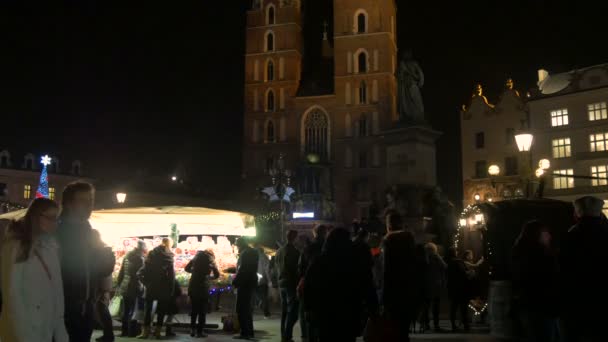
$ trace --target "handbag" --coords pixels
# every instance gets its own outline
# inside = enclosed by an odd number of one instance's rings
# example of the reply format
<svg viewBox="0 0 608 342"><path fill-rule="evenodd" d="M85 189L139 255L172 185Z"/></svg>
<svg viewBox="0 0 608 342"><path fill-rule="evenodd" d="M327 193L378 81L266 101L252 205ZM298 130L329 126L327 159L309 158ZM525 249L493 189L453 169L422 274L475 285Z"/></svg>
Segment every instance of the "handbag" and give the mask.
<svg viewBox="0 0 608 342"><path fill-rule="evenodd" d="M115 295L110 302L109 307L109 311L112 318L121 318L122 314L123 305L123 297L120 295Z"/></svg>
<svg viewBox="0 0 608 342"><path fill-rule="evenodd" d="M384 316L380 316L378 317L370 317L368 320L363 333L363 340L366 342L399 342L399 331L396 322Z"/></svg>

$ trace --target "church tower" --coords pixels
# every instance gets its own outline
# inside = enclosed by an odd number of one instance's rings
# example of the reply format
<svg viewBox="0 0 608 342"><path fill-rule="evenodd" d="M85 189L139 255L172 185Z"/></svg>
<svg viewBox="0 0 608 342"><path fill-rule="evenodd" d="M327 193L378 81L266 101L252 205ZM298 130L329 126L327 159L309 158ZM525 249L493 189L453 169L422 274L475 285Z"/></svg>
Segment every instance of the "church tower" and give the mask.
<svg viewBox="0 0 608 342"><path fill-rule="evenodd" d="M302 61L302 14L299 0L253 0L253 4L247 15L245 69L245 89L243 166L244 190L253 195L257 188L270 182L267 171L276 165L279 155L289 151L289 141L294 139L290 130L289 112L299 86Z"/></svg>
<svg viewBox="0 0 608 342"><path fill-rule="evenodd" d="M336 179L336 189L336 203L344 203L347 207L342 208L342 217L361 218L373 217L375 209L384 202L383 194L386 188L386 147L382 145L383 132L392 128L398 120L397 109L397 83L395 75L397 62L396 23L396 4L394 0L334 0L334 58L335 72L334 85L337 103L341 104L341 116L336 123L337 134L343 138L336 141L336 166L345 168L344 176Z"/></svg>

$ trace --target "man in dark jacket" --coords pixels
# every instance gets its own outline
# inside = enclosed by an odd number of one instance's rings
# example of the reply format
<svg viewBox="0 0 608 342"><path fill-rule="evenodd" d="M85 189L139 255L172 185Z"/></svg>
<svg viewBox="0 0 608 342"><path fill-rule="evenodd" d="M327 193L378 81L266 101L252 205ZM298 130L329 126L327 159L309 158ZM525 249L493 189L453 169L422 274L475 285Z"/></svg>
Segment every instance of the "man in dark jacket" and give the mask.
<svg viewBox="0 0 608 342"><path fill-rule="evenodd" d="M209 300L209 292L210 288L209 275L213 274L213 279L219 278L219 271L216 265L214 256L211 251L198 251L195 257L185 266L185 271L192 274L189 284L188 292L191 302L191 336L203 337L207 337L203 330L205 326L206 322L207 305ZM198 326L197 324L198 317Z"/></svg>
<svg viewBox="0 0 608 342"><path fill-rule="evenodd" d="M97 241L88 220L92 212L94 197L94 189L92 185L84 182L76 182L68 185L63 192L62 207L57 234L57 240L60 247L62 275L64 288L65 310L64 314L66 327L71 342L90 341L93 332L96 284L99 284L100 280L110 275L114 269L115 257L110 247L102 247L101 241Z"/></svg>
<svg viewBox="0 0 608 342"><path fill-rule="evenodd" d="M141 338L147 338L150 336L152 319L152 308L155 300L157 303L157 323L155 327L154 336L160 338L165 315L169 308L174 292L175 279L174 262L174 256L171 249L173 243L170 238L163 238L162 243L151 251L148 255L145 261L144 266L138 273L139 278L145 286L145 297L144 324Z"/></svg>
<svg viewBox="0 0 608 342"><path fill-rule="evenodd" d="M298 272L298 263L300 255L294 244L298 234L296 230L290 230L287 234L287 244L280 248L277 252L277 264L279 272L279 284L282 307L281 327L282 341L287 342L292 341L293 333L293 328L298 319L299 311L299 307L296 290L299 281Z"/></svg>
<svg viewBox="0 0 608 342"><path fill-rule="evenodd" d="M312 321L312 317L307 317L304 303L303 292L303 280L309 267L317 258L321 256L324 243L328 233L328 227L324 225L318 225L313 228L313 242L306 247L300 257L299 264L299 271L300 283L298 286L298 292L300 299L300 324L302 332L302 339L310 342L314 342L318 341L318 324Z"/></svg>
<svg viewBox="0 0 608 342"><path fill-rule="evenodd" d="M606 265L606 246L608 246L608 222L602 212L604 201L595 197L588 196L575 200L574 205L578 223L569 230L562 239L561 253L562 289L563 307L562 320L564 324L566 341L606 341L604 328L606 315L602 313L608 305L608 279L602 265Z"/></svg>
<svg viewBox="0 0 608 342"><path fill-rule="evenodd" d="M254 336L254 332L252 312L252 302L253 296L257 287L258 278L257 274L258 262L258 255L257 251L250 247L245 238L240 238L236 241L236 245L239 251L239 258L237 264L237 271L232 285L237 289L237 298L236 309L241 329L241 335L234 337L238 339L252 339Z"/></svg>
<svg viewBox="0 0 608 342"><path fill-rule="evenodd" d="M424 324L424 330L430 330L430 324L429 313L432 311L434 327L435 331L440 331L439 320L440 298L445 284L447 265L439 254L437 246L434 243L430 242L424 245L425 261L426 266L424 290L424 297L425 301L422 319Z"/></svg>
<svg viewBox="0 0 608 342"><path fill-rule="evenodd" d="M465 331L469 331L469 324L467 312L468 308L469 296L468 288L470 276L468 275L467 268L463 260L459 257L455 247L451 247L448 251L447 274L447 279L448 297L450 301L450 318L453 332L457 330L456 319L456 312L460 312L461 318Z"/></svg>
<svg viewBox="0 0 608 342"><path fill-rule="evenodd" d="M420 273L420 266L417 261L415 247L415 241L412 233L404 230L404 226L400 214L396 212L390 212L386 217L388 233L384 239L382 249L382 256L384 264L383 299L385 310L389 317L397 323L400 329L400 341L409 341L409 327L417 312L421 298L421 288L422 280L415 276Z"/></svg>
<svg viewBox="0 0 608 342"><path fill-rule="evenodd" d="M132 319L136 306L136 301L143 290L142 285L137 276L137 272L144 266L144 256L147 248L144 240L137 240L137 247L126 254L117 279L117 293L121 295L123 299L122 318L122 332L121 337L136 337L137 321Z"/></svg>

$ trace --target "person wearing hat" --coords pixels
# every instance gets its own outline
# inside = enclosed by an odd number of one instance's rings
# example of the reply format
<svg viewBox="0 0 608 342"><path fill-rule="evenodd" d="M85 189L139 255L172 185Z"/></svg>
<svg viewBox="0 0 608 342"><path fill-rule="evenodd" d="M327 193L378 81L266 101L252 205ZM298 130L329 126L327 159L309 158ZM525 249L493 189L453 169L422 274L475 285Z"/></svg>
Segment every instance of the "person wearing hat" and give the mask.
<svg viewBox="0 0 608 342"><path fill-rule="evenodd" d="M252 302L253 296L257 287L258 279L257 273L258 263L258 252L249 246L248 242L243 238L239 238L235 243L239 251L239 258L237 264L237 271L232 285L237 289L237 297L236 308L237 314L241 328L241 332L239 336L235 336L236 339L253 339L254 333L252 311Z"/></svg>
<svg viewBox="0 0 608 342"><path fill-rule="evenodd" d="M604 327L606 315L597 313L605 310L608 305L608 278L605 269L608 259L606 252L608 245L608 221L602 212L604 201L595 197L588 196L577 199L574 203L576 217L578 221L565 235L562 239L561 251L562 293L563 300L562 317L565 341L604 341Z"/></svg>
<svg viewBox="0 0 608 342"><path fill-rule="evenodd" d="M147 246L143 240L138 240L136 248L127 253L123 260L123 263L120 270L117 281L117 293L123 297L122 303L123 307L122 312L122 324L121 337L135 337L137 334L137 321L132 320L133 315L136 307L136 300L141 294L143 288L137 276L137 272L143 267L144 261L144 256L147 250Z"/></svg>

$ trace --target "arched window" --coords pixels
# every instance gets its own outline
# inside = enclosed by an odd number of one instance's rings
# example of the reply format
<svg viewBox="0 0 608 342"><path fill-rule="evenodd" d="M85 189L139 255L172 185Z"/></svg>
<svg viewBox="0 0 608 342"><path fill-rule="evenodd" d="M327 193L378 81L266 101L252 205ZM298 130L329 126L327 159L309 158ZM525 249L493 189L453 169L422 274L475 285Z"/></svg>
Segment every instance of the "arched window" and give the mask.
<svg viewBox="0 0 608 342"><path fill-rule="evenodd" d="M272 31L268 31L266 35L266 51L274 51L274 34Z"/></svg>
<svg viewBox="0 0 608 342"><path fill-rule="evenodd" d="M357 17L357 33L363 33L367 32L366 22L367 20L366 15L363 13L359 13Z"/></svg>
<svg viewBox="0 0 608 342"><path fill-rule="evenodd" d="M273 5L269 5L267 11L267 25L274 25L275 23L275 9Z"/></svg>
<svg viewBox="0 0 608 342"><path fill-rule="evenodd" d="M360 52L358 56L358 72L360 73L364 73L368 71L367 58L367 53L363 52Z"/></svg>
<svg viewBox="0 0 608 342"><path fill-rule="evenodd" d="M359 103L362 104L366 104L367 102L367 86L365 81L362 81L360 85L359 92Z"/></svg>
<svg viewBox="0 0 608 342"><path fill-rule="evenodd" d="M274 112L275 110L275 98L273 90L269 89L267 93L266 104L266 110L269 112Z"/></svg>
<svg viewBox="0 0 608 342"><path fill-rule="evenodd" d="M329 156L329 120L326 114L320 110L316 109L307 114L304 120L304 151L306 155L311 154L317 154L321 160L327 160Z"/></svg>
<svg viewBox="0 0 608 342"><path fill-rule="evenodd" d="M11 167L10 166L10 153L6 150L0 152L0 167L5 168Z"/></svg>
<svg viewBox="0 0 608 342"><path fill-rule="evenodd" d="M272 60L268 60L267 65L266 71L266 75L267 81L273 81L274 79L274 64Z"/></svg>
<svg viewBox="0 0 608 342"><path fill-rule="evenodd" d="M33 170L34 168L34 163L35 157L33 154L29 153L24 157L24 162L22 166L25 169L29 170Z"/></svg>
<svg viewBox="0 0 608 342"><path fill-rule="evenodd" d="M274 124L272 120L270 120L267 122L266 133L266 141L272 143L270 142L275 142L275 131Z"/></svg>

